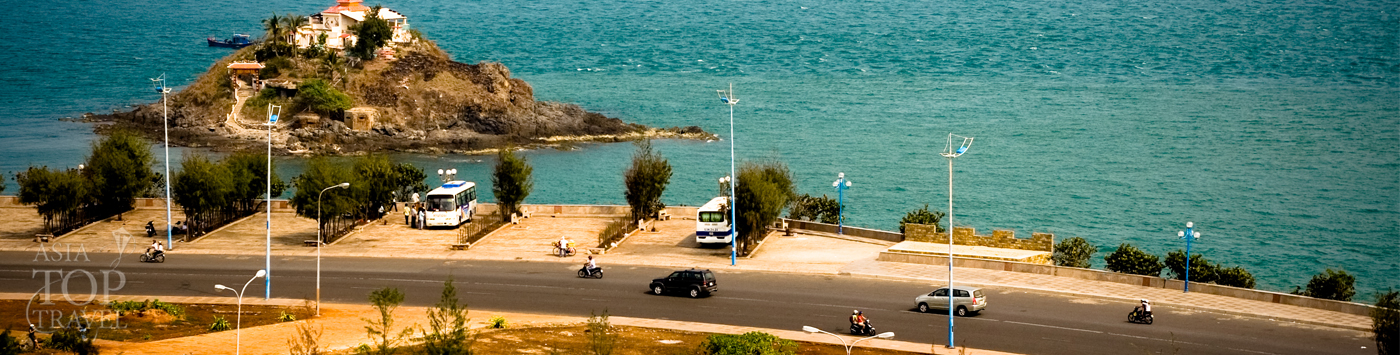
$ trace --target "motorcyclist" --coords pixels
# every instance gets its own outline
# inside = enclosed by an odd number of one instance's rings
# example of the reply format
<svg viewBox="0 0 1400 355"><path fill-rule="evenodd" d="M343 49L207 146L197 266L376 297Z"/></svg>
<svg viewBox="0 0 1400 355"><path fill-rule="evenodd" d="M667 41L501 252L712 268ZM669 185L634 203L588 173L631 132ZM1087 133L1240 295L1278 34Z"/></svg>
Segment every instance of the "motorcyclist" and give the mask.
<svg viewBox="0 0 1400 355"><path fill-rule="evenodd" d="M149 222L145 225L145 229L148 236L148 238L153 238L156 232L154 226L153 221L147 221Z"/></svg>
<svg viewBox="0 0 1400 355"><path fill-rule="evenodd" d="M147 249L147 253L149 254L151 259L154 259L159 256L163 254L163 246L158 240L153 240L152 245Z"/></svg>
<svg viewBox="0 0 1400 355"><path fill-rule="evenodd" d="M858 329L862 332L870 332L870 326L868 318L865 317L862 312L858 310L854 310L852 316L851 314L850 320L852 327Z"/></svg>
<svg viewBox="0 0 1400 355"><path fill-rule="evenodd" d="M1141 312L1140 314L1143 316L1148 316L1152 315L1150 301L1144 299L1140 299L1140 303L1139 306L1135 307L1134 312Z"/></svg>
<svg viewBox="0 0 1400 355"><path fill-rule="evenodd" d="M590 275L597 272L599 268L596 263L595 258L591 255L589 255L586 263L585 268L586 272Z"/></svg>

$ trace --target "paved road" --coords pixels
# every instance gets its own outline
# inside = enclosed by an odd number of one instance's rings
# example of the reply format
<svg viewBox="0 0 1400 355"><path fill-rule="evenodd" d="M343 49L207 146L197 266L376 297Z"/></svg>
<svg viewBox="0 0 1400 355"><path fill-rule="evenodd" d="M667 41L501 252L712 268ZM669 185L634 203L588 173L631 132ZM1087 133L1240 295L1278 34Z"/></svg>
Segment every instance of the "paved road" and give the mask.
<svg viewBox="0 0 1400 355"><path fill-rule="evenodd" d="M338 257L323 260L322 289L324 302L363 303L370 290L390 285L406 292L408 305L425 306L434 303L448 274L455 278L460 296L473 308L509 311L584 315L605 310L614 315L787 329L810 325L836 332L845 332L846 317L854 308L868 313L879 331L895 331L899 340L947 344L947 315L914 313L912 298L932 288L914 283L848 277L717 270L721 291L709 298L693 299L677 296L653 296L645 293L648 280L668 274L670 270L650 267L605 265L606 277L600 280L575 278L576 264L543 262L459 261ZM987 289L990 308L979 316L957 319L957 345L1028 354L1375 354L1374 343L1361 332L1156 307L1157 321L1152 326L1126 323L1132 303L1024 291ZM215 296L214 283L233 286L245 282L264 263L261 257L204 255L176 255L164 264L141 264L128 253L117 266L128 282L117 294L187 296ZM43 275L32 272L37 269L87 270L101 282L101 270L110 268L115 254L87 254L88 261L49 261L30 253L0 252L0 292L34 292L41 287ZM273 297L314 298L315 258L281 257L274 260ZM86 294L88 281L84 273L76 273L69 291ZM262 295L261 279L248 288L249 295ZM475 319L490 315L473 313Z"/></svg>

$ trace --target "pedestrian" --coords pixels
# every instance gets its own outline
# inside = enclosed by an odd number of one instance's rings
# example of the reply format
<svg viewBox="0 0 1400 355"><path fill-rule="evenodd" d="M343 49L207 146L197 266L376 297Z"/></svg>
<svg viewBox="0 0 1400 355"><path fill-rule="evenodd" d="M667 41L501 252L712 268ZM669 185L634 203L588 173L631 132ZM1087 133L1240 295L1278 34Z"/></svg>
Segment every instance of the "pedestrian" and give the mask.
<svg viewBox="0 0 1400 355"><path fill-rule="evenodd" d="M405 220L405 224L411 227L412 225L412 208L406 202L403 209L403 213Z"/></svg>
<svg viewBox="0 0 1400 355"><path fill-rule="evenodd" d="M80 322L79 321L78 328L78 332L82 341L87 341L87 335L88 329L85 324L86 323Z"/></svg>
<svg viewBox="0 0 1400 355"><path fill-rule="evenodd" d="M389 211L392 212L396 210L398 203L397 198L397 192L391 192L392 199L391 202Z"/></svg>
<svg viewBox="0 0 1400 355"><path fill-rule="evenodd" d="M419 225L419 229L424 229L426 226L426 214L424 210L420 209L419 209L418 213Z"/></svg>
<svg viewBox="0 0 1400 355"><path fill-rule="evenodd" d="M28 329L28 337L30 344L30 349L32 350L38 348L37 342L37 338L35 325L31 323Z"/></svg>

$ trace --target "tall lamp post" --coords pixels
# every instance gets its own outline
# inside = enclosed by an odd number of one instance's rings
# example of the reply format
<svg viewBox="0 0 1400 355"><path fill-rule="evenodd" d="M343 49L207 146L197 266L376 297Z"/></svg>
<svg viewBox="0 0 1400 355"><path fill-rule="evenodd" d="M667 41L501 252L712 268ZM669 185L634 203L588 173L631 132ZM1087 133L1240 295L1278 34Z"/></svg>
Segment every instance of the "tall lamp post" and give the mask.
<svg viewBox="0 0 1400 355"><path fill-rule="evenodd" d="M838 179L832 184L838 193L838 234L843 234L843 224L844 220L843 216L844 212L843 197L843 191L851 186L851 182L844 178L844 173L838 173Z"/></svg>
<svg viewBox="0 0 1400 355"><path fill-rule="evenodd" d="M267 208L266 221L266 262L264 272L267 274L265 278L265 299L270 299L270 269L271 255L270 250L271 246L270 229L271 203L271 182L272 174L271 155L272 135L273 129L277 122L281 111L281 106L269 104L268 109L268 122L264 124L268 127L267 166L266 173L267 194L264 202Z"/></svg>
<svg viewBox="0 0 1400 355"><path fill-rule="evenodd" d="M247 286L255 279L261 277L265 277L267 274L266 270L258 270L254 277L249 279L245 284L241 291L230 288L221 284L216 284L215 287L216 291L228 290L229 291L235 292L238 302L238 315L236 319L236 354L241 354L241 302Z"/></svg>
<svg viewBox="0 0 1400 355"><path fill-rule="evenodd" d="M807 326L802 326L803 331L810 333L818 333L818 332L830 335L840 340L845 348L847 355L851 353L852 348L859 342L875 338L888 339L894 337L894 332L885 332L872 336L855 340L849 343L847 343L845 338L835 334L821 330L815 327Z"/></svg>
<svg viewBox="0 0 1400 355"><path fill-rule="evenodd" d="M1186 239L1186 265L1184 274L1185 278L1183 293L1189 293L1190 267L1191 246L1194 239L1199 239L1201 233L1193 231L1193 223L1188 221L1186 225L1187 229L1184 231L1178 231L1178 236L1182 239Z"/></svg>
<svg viewBox="0 0 1400 355"><path fill-rule="evenodd" d="M321 281L321 248L324 243L324 238L322 232L321 218L322 212L321 207L322 195L328 190L336 188L347 188L351 185L347 182L325 188L318 193L317 216L318 235L317 244L317 261L316 284L316 315L320 317L320 307L321 299L320 295Z"/></svg>
<svg viewBox="0 0 1400 355"><path fill-rule="evenodd" d="M155 85L156 90L162 94L163 115L164 145L165 162L164 166L165 172L163 177L166 184L165 188L166 202L166 217L167 245L170 250L174 250L173 238L171 204L171 196L169 148L168 127L168 101L167 96L172 90L166 86L166 80L164 72L160 77L151 79Z"/></svg>
<svg viewBox="0 0 1400 355"><path fill-rule="evenodd" d="M729 90L717 90L721 101L729 105L730 117L730 129L731 155L731 173L729 176L733 179L730 184L730 210L731 214L730 218L733 228L731 228L731 265L736 265L737 259L737 252L736 243L739 236L736 214L737 206L737 197L734 192L737 181L737 176L735 166L735 155L734 150L735 144L733 116L734 107L739 101L734 95L732 82L730 83Z"/></svg>
<svg viewBox="0 0 1400 355"><path fill-rule="evenodd" d="M949 174L949 192L948 196L949 200L948 217L948 270L949 308L948 321L948 343L947 348L951 349L955 348L954 339L954 311L953 268L953 239L954 235L953 214L953 159L958 157L966 152L974 138L959 136L950 133L947 142L945 149L941 154L944 157L948 158ZM957 146L953 145L955 137L962 138L962 142Z"/></svg>
<svg viewBox="0 0 1400 355"><path fill-rule="evenodd" d="M455 175L457 174L457 169L438 169L437 172L442 183L445 184L455 179Z"/></svg>

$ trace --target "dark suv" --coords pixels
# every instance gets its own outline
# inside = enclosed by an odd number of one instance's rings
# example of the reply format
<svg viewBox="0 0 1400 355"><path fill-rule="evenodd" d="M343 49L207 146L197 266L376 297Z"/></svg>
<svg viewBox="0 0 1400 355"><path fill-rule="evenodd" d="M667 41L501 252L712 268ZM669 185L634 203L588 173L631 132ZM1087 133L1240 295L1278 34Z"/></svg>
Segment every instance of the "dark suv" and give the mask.
<svg viewBox="0 0 1400 355"><path fill-rule="evenodd" d="M708 295L717 291L717 285L715 276L712 271L708 270L689 269L689 270L676 271L664 278L654 279L649 286L650 290L653 294L660 295L666 292L685 292L690 298L697 298L703 295Z"/></svg>

